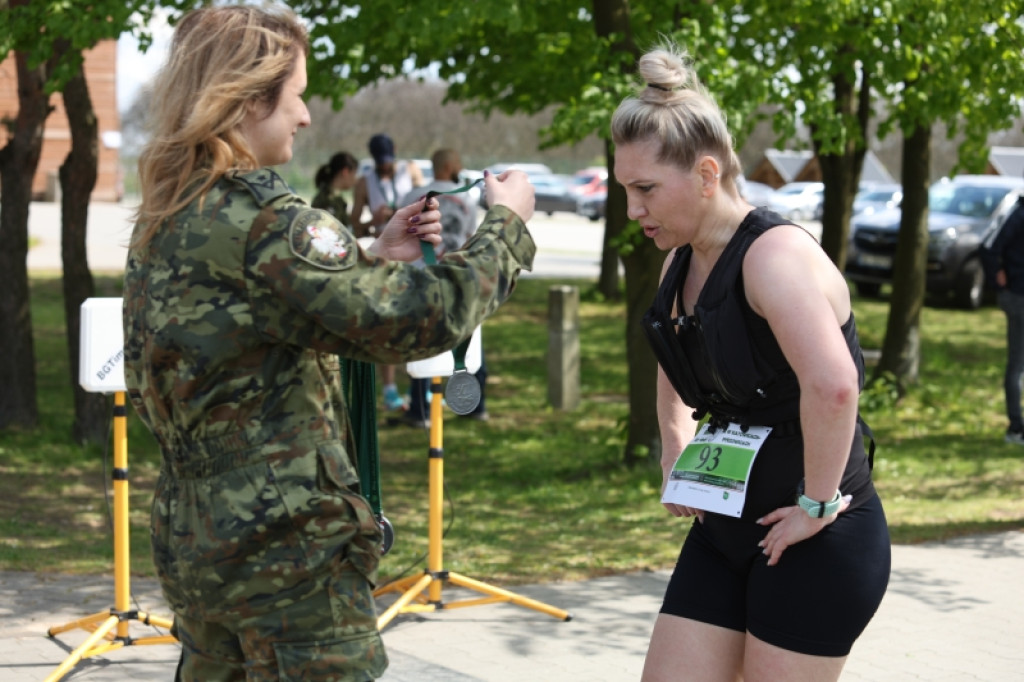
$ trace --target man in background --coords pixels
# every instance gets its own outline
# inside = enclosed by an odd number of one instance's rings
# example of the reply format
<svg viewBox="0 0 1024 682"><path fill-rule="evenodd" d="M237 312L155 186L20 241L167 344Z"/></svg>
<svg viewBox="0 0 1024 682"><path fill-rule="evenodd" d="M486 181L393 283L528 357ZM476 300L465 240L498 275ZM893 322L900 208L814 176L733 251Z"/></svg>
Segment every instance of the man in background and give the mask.
<svg viewBox="0 0 1024 682"><path fill-rule="evenodd" d="M436 197L439 202L442 215L442 243L434 250L439 259L445 252L460 249L475 232L478 226L477 211L479 199L479 190L471 189L465 192L440 195ZM405 205L420 198L429 191L450 192L466 185L462 177L463 167L459 153L455 149L443 148L434 152L431 159L435 179L425 186L417 188L403 198L400 204ZM429 428L429 401L427 397L430 379L411 379L409 407L399 421L414 427ZM483 421L488 419L483 390L487 375L486 368L481 354L481 367L475 375L481 386L481 399L476 409L466 416Z"/></svg>
<svg viewBox="0 0 1024 682"><path fill-rule="evenodd" d="M997 230L987 238L981 250L982 262L990 285L994 286L997 292L997 300L1007 319L1007 363L1004 376L1004 389L1007 415L1009 423L1005 436L1007 442L1024 446L1024 423L1022 419L1021 398L1022 379L1024 375L1024 196L1022 196L1014 210Z"/></svg>

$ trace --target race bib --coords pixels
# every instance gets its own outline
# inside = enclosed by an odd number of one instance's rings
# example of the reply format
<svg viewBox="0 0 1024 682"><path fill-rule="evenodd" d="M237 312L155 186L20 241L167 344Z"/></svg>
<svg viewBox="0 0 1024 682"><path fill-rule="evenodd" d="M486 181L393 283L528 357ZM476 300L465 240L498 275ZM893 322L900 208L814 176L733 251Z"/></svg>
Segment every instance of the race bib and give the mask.
<svg viewBox="0 0 1024 682"><path fill-rule="evenodd" d="M674 465L662 497L662 503L672 503L736 517L741 515L745 502L749 475L756 457L773 427L753 426L744 431L736 424L731 423L725 428L719 427L712 432L707 422L679 456Z"/></svg>

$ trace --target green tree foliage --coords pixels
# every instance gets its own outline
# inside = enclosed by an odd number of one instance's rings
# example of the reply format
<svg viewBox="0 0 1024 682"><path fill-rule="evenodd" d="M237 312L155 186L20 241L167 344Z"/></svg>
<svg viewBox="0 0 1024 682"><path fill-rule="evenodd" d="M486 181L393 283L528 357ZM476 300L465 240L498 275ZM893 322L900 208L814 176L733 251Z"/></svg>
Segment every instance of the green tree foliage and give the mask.
<svg viewBox="0 0 1024 682"><path fill-rule="evenodd" d="M1009 127L1020 115L1020 98L1024 91L1024 46L1019 4L1002 0L984 0L974 3L913 0L845 0L824 4L812 0L739 3L731 13L730 43L737 59L764 65L770 87L750 91L770 109L780 145L795 137L799 121L808 126L825 185L822 245L841 269L845 264L852 201L859 185L869 123L875 121L879 139L897 130L903 136L903 210L888 330L878 371L898 377L902 385L916 380L918 364L918 316L923 303L928 238L927 211L932 127L943 123L949 137L960 136L959 168L980 171L987 155L987 138L995 131Z"/></svg>
<svg viewBox="0 0 1024 682"><path fill-rule="evenodd" d="M79 329L77 312L83 300L93 294L93 285L85 259L85 228L89 195L94 184L98 157L95 118L82 72L83 52L102 40L115 38L128 28L137 12L144 23L151 10L139 0L106 0L98 2L79 0L11 0L3 3L0 25L0 59L13 55L17 70L19 106L15 119L7 122L6 145L0 149L0 267L6 274L7 285L0 292L0 382L6 387L0 402L0 427L34 427L37 421L35 366L26 261L28 248L28 223L32 180L38 166L45 123L53 108L50 95L69 89L65 102L72 132L72 151L61 171L63 194L62 219L66 301L71 363L76 368ZM102 424L95 419L97 401L82 396L76 377L71 377L72 390L76 391L76 437L89 439L103 435Z"/></svg>
<svg viewBox="0 0 1024 682"><path fill-rule="evenodd" d="M826 12L821 4L807 0L792 2L747 3L744 8L750 15L735 23L734 38L738 57L746 61L758 61L766 66L766 87L759 92L772 114L773 127L779 135L777 145L789 142L796 138L801 122L807 126L826 188L823 216L822 245L840 269L844 264L852 202L858 187L864 157L868 149L866 129L871 115L871 89L874 83L872 55L879 31L885 26L884 17L871 3L856 1L830 3Z"/></svg>
<svg viewBox="0 0 1024 682"><path fill-rule="evenodd" d="M448 99L470 103L481 112L535 113L553 105L558 108L552 125L544 131L544 145L572 144L594 133L607 140L610 117L619 102L632 91L636 59L666 36L687 47L700 61L701 73L713 91L720 87L734 96L725 105L737 130L758 101L739 94L750 89L741 82L760 70L732 59L725 47L727 21L721 4L701 2L673 3L596 0L592 3L562 0L541 3L503 0L482 0L438 6L430 10L398 0L385 0L339 11L333 3L316 0L291 0L290 5L313 23L310 92L331 97L339 108L356 89L412 70L448 81ZM652 299L663 255L650 241L627 231L624 193L614 181L609 186L606 244L621 244L627 304L626 348L630 371L630 412L625 461L657 460L660 454L655 405L655 364L640 331L638 320ZM615 279L601 287L606 296L619 296ZM603 274L617 271L617 259L606 259ZM614 177L610 144L608 154L609 173Z"/></svg>
<svg viewBox="0 0 1024 682"><path fill-rule="evenodd" d="M1018 3L1001 0L982 0L967 4L948 1L904 0L883 5L892 11L886 42L878 42L877 56L885 87L878 87L879 96L886 100L889 116L880 122L879 135L898 128L905 138L903 173L904 196L891 305L882 355L875 375L890 372L903 388L918 379L920 312L924 296L927 252L928 187L932 129L936 123L944 123L949 136L961 135L960 168L980 172L988 155L987 138L994 131L1009 127L1020 115L1020 104L1024 89L1024 32Z"/></svg>

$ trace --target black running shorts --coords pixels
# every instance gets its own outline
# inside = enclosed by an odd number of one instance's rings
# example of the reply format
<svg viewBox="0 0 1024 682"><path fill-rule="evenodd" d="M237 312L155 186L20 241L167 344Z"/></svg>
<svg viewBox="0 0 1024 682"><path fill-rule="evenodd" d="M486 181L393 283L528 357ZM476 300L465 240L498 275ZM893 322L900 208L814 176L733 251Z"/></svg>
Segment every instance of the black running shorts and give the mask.
<svg viewBox="0 0 1024 682"><path fill-rule="evenodd" d="M740 631L746 631L761 640L784 649L810 655L838 657L847 655L879 606L888 584L891 558L889 534L881 504L876 494L861 506L845 512L815 536L787 548L775 566L767 566L767 558L757 545L769 529L754 523L708 513L703 523L695 521L684 543L675 569L669 583L661 612Z"/></svg>

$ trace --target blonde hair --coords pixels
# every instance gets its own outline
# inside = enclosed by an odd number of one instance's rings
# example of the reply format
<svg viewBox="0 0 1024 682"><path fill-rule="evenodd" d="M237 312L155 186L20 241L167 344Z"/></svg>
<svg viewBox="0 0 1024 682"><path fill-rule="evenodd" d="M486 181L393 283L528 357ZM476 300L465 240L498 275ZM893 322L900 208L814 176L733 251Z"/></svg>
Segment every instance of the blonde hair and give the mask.
<svg viewBox="0 0 1024 682"><path fill-rule="evenodd" d="M166 220L205 193L221 176L232 170L254 170L259 164L239 128L252 104L271 114L276 106L285 82L293 73L299 54L309 54L308 32L289 9L246 6L225 6L199 8L185 15L175 29L169 57L155 80L150 108L150 139L139 159L139 172L142 201L135 218L141 227L132 238L135 246L145 245Z"/></svg>
<svg viewBox="0 0 1024 682"><path fill-rule="evenodd" d="M673 164L684 170L692 169L701 155L714 156L719 164L721 178L735 182L741 169L724 116L698 79L689 56L684 50L670 43L665 43L641 57L638 64L638 72L644 83L635 97L629 97L620 104L612 117L611 130L613 142L618 145L657 139L660 143L659 162Z"/></svg>

